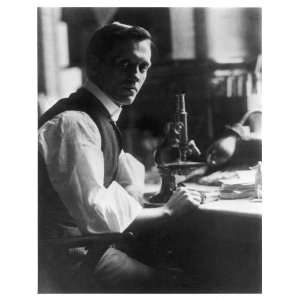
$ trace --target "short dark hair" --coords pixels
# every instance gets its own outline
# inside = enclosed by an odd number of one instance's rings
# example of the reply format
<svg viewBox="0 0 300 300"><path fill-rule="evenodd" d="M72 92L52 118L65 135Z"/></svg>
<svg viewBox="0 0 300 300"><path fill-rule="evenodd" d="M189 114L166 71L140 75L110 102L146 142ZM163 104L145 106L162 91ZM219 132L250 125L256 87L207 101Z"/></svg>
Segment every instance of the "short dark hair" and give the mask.
<svg viewBox="0 0 300 300"><path fill-rule="evenodd" d="M152 46L153 44L152 37L150 33L145 29L139 26L133 26L124 24L117 22L112 23L104 26L96 30L91 39L88 45L86 55L87 57L93 55L100 59L102 59L112 50L116 43L120 42L133 40L136 41L150 40Z"/></svg>

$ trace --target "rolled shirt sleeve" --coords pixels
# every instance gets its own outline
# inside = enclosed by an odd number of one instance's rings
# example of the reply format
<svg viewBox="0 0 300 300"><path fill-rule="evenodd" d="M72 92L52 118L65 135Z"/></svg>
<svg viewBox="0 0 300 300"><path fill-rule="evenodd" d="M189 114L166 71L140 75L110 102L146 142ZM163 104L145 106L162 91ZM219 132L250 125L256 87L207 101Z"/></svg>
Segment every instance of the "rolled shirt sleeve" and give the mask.
<svg viewBox="0 0 300 300"><path fill-rule="evenodd" d="M124 187L131 186L133 186L142 191L144 190L145 174L145 169L144 165L140 162L133 156L129 153L122 151L119 158L119 162L117 175L116 179L118 183Z"/></svg>
<svg viewBox="0 0 300 300"><path fill-rule="evenodd" d="M104 187L104 161L103 154L101 150L101 137L98 128L88 115L82 112L72 111L68 111L60 114L46 123L40 128L38 138L40 153L45 161L51 183L72 216L83 233L98 233L106 231L122 232L137 216L142 208L140 204L132 197L131 197L121 185L115 181L107 188Z"/></svg>

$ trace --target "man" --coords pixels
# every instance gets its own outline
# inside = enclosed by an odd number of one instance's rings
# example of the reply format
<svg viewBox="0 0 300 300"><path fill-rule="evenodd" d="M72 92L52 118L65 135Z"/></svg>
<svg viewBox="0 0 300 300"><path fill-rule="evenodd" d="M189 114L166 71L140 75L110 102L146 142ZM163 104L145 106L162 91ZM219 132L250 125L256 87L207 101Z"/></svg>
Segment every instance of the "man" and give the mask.
<svg viewBox="0 0 300 300"><path fill-rule="evenodd" d="M147 72L151 65L151 35L145 29L114 22L96 31L88 45L86 59L86 68L88 80L83 87L66 99L60 100L40 118L39 125L39 234L41 238L72 236L105 232L122 232L126 230L141 234L181 216L199 206L199 194L181 188L173 194L164 206L156 208L143 208L139 200L142 193L143 169L141 164L122 149L122 143L116 122L124 105L129 105L133 103L147 76ZM109 248L95 266L94 274L101 282L102 286L109 288L131 286L145 286L155 273L152 268L128 256L118 249Z"/></svg>

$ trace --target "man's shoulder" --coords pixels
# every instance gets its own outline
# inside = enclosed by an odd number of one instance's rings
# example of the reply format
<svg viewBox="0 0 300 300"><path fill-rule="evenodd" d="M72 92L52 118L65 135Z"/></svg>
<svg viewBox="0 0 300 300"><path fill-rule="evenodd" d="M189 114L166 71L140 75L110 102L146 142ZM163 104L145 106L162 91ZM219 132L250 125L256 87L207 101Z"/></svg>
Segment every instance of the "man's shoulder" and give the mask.
<svg viewBox="0 0 300 300"><path fill-rule="evenodd" d="M57 118L63 122L77 123L86 122L90 122L91 120L90 116L85 112L84 111L74 110L69 110L62 112L53 118Z"/></svg>
<svg viewBox="0 0 300 300"><path fill-rule="evenodd" d="M95 124L91 118L86 112L74 110L69 110L60 113L55 116L51 119L44 123L40 130L45 130L46 128L56 126L62 128L74 128L72 129L78 128L87 127L94 130L98 130Z"/></svg>

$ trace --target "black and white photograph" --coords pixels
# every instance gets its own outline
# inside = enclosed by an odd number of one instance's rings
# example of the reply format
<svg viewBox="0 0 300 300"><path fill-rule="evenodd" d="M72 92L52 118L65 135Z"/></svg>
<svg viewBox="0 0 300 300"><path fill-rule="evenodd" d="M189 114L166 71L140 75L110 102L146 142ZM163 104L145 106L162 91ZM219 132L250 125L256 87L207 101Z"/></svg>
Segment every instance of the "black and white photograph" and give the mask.
<svg viewBox="0 0 300 300"><path fill-rule="evenodd" d="M222 0L173 1L130 1L56 0L18 1L12 0L3 3L1 7L1 139L1 226L1 295L2 299L67 298L116 298L134 299L161 298L238 299L251 298L299 300L300 239L299 232L299 119L300 22L298 1Z"/></svg>
<svg viewBox="0 0 300 300"><path fill-rule="evenodd" d="M41 7L37 8L38 170L38 294L92 293L235 294L262 294L262 175L264 171L262 156L262 15L262 7Z"/></svg>

